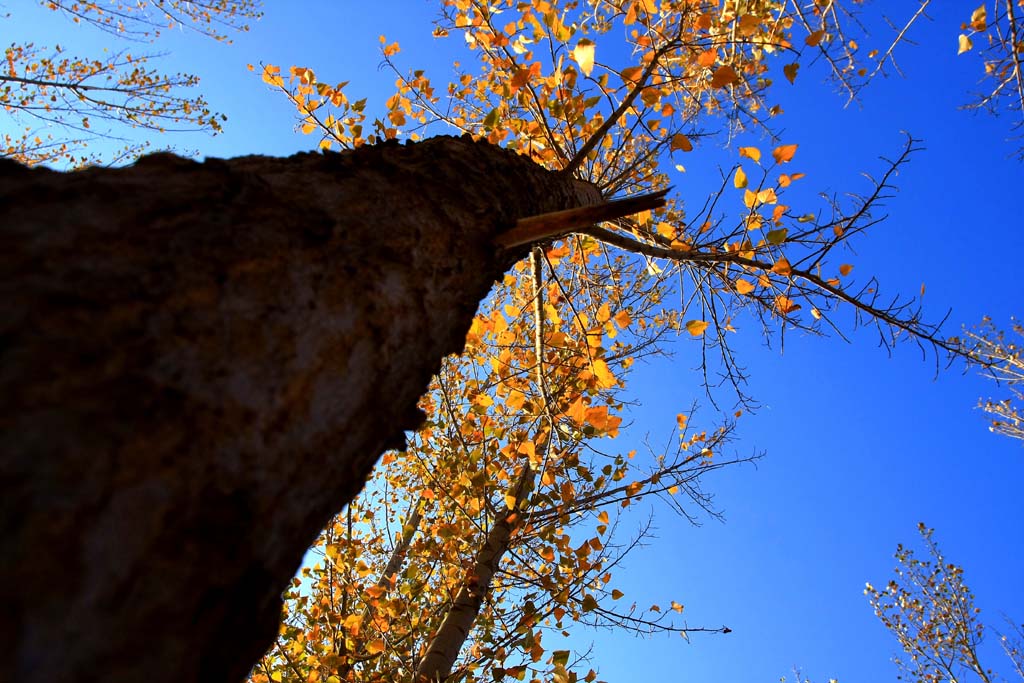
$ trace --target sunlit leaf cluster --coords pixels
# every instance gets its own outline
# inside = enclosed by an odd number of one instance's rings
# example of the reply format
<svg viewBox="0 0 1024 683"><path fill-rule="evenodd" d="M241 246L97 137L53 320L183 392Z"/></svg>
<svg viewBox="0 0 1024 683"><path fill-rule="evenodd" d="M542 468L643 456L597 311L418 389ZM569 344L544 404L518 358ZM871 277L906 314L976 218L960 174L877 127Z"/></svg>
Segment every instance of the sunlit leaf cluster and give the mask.
<svg viewBox="0 0 1024 683"><path fill-rule="evenodd" d="M164 74L150 66L153 56L145 51L145 44L158 38L162 28L186 26L222 41L226 30L247 30L247 21L260 18L259 3L252 0L210 0L206 2L163 1L75 2L48 0L40 4L88 28L104 30L119 39L136 42L139 49L114 50L96 57L82 57L59 45L48 47L32 42L13 43L5 49L4 61L0 68L0 105L10 117L14 132L6 132L0 140L0 154L28 164L67 164L75 166L101 162L113 163L136 155L150 143L129 143L120 131L134 128L157 132L172 130L202 130L219 133L224 116L212 112L203 97L182 94L198 85L198 77L186 74ZM125 148L110 158L89 153L88 143L100 138L125 140Z"/></svg>
<svg viewBox="0 0 1024 683"><path fill-rule="evenodd" d="M980 619L980 610L975 604L974 595L964 582L962 567L947 561L933 539L933 530L919 523L918 530L927 553L927 559L919 559L912 550L901 545L897 547L895 577L882 589L867 583L865 593L883 625L896 637L905 654L893 659L905 678L920 683L936 683L974 679L985 683L1006 679L981 662L985 658L981 646L987 632L991 632ZM1008 620L1010 634L999 634L1000 642L1018 679L1024 681L1024 660L1021 649L1021 629Z"/></svg>
<svg viewBox="0 0 1024 683"><path fill-rule="evenodd" d="M983 374L994 380L1010 394L1006 398L981 400L979 407L991 416L990 428L993 432L1014 438L1024 440L1024 351L1019 340L1024 339L1024 326L1013 322L1011 334L997 329L991 319L986 318L979 328L965 333L964 345L969 355L983 368Z"/></svg>
<svg viewBox="0 0 1024 683"><path fill-rule="evenodd" d="M286 622L277 645L253 672L252 680L330 680L413 680L444 633L443 621L457 617L472 589L486 577L465 647L456 642L453 680L532 679L595 680L579 653L549 649L544 640L577 624L617 627L639 632L704 630L670 618L684 611L680 602L639 606L613 586L620 561L646 534L646 524L621 540L620 516L645 497L656 496L685 515L712 509L698 478L734 461L720 451L729 428L709 433L691 430L683 413L667 449L643 454L619 451L614 440L622 426L624 407L617 397L632 364L653 352L666 333L678 325L678 313L657 303L664 281L622 253L609 262L597 241L577 238L549 247L536 261L519 263L479 312L470 330L465 355L449 358L421 405L428 418L406 452L388 454L364 494L330 526L314 550L323 556L298 579L288 599Z"/></svg>
<svg viewBox="0 0 1024 683"><path fill-rule="evenodd" d="M448 359L422 405L428 419L403 454L389 454L365 493L329 527L316 549L323 556L299 578L289 595L281 638L252 674L253 681L292 680L594 680L583 652L551 649L549 638L576 625L609 626L638 632L715 630L668 619L684 609L679 602L638 605L613 586L617 568L644 536L622 526L636 500L655 495L684 517L716 513L698 479L731 461L720 452L737 413L711 433L692 428L687 409L678 416L678 436L642 454L614 446L626 417L622 394L631 364L680 337L699 349L705 387L726 383L743 395L743 372L728 341L744 320L766 332L794 329L825 333L848 321L875 323L885 345L904 334L951 351L959 348L940 338L910 302L881 297L874 279L856 280L846 243L878 222L877 209L893 191L892 179L916 148L912 138L862 194L813 206L793 189L813 181L800 166L800 141L773 137L773 93L800 81L800 64L825 57L837 81L853 93L881 67L884 51L861 56L837 3L682 0L511 1L441 0L434 36L459 41L469 53L446 86L438 88L423 69L403 70L399 45L381 36L382 58L396 78L396 92L382 104L349 98L346 82L324 82L310 66L260 65L261 78L295 105L301 131L319 136L321 149L347 148L436 132L462 133L508 147L551 169L591 182L608 198L667 189L672 168L682 173L685 155L698 153L716 125L736 160L716 192L701 203L670 197L665 208L539 240L530 259L517 264L477 313L462 357ZM747 129L766 134L767 144L737 144L733 135Z"/></svg>

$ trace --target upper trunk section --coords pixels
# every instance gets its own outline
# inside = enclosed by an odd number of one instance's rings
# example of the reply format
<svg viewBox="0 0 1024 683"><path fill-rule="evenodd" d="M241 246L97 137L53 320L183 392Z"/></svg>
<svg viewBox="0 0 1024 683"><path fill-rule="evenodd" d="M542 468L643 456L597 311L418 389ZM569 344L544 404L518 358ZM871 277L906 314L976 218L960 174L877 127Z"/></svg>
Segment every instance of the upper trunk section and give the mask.
<svg viewBox="0 0 1024 683"><path fill-rule="evenodd" d="M0 162L0 602L5 607L0 632L9 678L24 681L239 681L276 636L282 592L320 528L359 491L382 450L403 445L403 432L419 425L416 402L445 355L460 350L474 312L496 277L522 252L501 252L491 241L519 218L601 201L596 189L542 169L521 156L469 139L437 138L413 145L387 144L340 154L300 154L286 159L251 157L197 163L161 153L128 167L65 174Z"/></svg>

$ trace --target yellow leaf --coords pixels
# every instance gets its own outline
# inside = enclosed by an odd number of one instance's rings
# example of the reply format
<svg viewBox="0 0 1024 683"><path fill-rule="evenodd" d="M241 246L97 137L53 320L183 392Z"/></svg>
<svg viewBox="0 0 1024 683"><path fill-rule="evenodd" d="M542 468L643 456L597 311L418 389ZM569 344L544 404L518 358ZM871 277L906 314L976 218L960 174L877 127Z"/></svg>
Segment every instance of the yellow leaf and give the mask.
<svg viewBox="0 0 1024 683"><path fill-rule="evenodd" d="M520 411L525 403L526 395L517 390L511 390L505 401L507 407L514 411Z"/></svg>
<svg viewBox="0 0 1024 683"><path fill-rule="evenodd" d="M671 601L671 605L672 609L678 613L682 613L683 611L683 605L675 601Z"/></svg>
<svg viewBox="0 0 1024 683"><path fill-rule="evenodd" d="M585 407L582 396L579 397L571 404L566 413L576 424L581 425L585 422Z"/></svg>
<svg viewBox="0 0 1024 683"><path fill-rule="evenodd" d="M598 516L599 521L604 524L608 524L609 520L609 516L607 512L603 510Z"/></svg>
<svg viewBox="0 0 1024 683"><path fill-rule="evenodd" d="M637 4L643 8L648 14L654 14L657 10L657 4L656 0L637 0Z"/></svg>
<svg viewBox="0 0 1024 683"><path fill-rule="evenodd" d="M971 18L971 28L976 31L985 31L987 27L987 13L985 5L983 4L973 11Z"/></svg>
<svg viewBox="0 0 1024 683"><path fill-rule="evenodd" d="M822 315L819 309L815 307L812 307L811 312L812 316L817 320L821 319Z"/></svg>
<svg viewBox="0 0 1024 683"><path fill-rule="evenodd" d="M280 76L280 67L272 65L265 65L263 71L262 76L262 80L270 85L279 86L283 85L283 80Z"/></svg>
<svg viewBox="0 0 1024 683"><path fill-rule="evenodd" d="M742 167L743 166L738 166L734 178L734 186L739 189L747 187L748 182L747 177Z"/></svg>
<svg viewBox="0 0 1024 683"><path fill-rule="evenodd" d="M282 683L283 679L281 672L276 671L271 674L270 679L277 683Z"/></svg>
<svg viewBox="0 0 1024 683"><path fill-rule="evenodd" d="M622 309L615 315L614 320L620 329L624 329L630 326L632 320L629 313L626 309Z"/></svg>
<svg viewBox="0 0 1024 683"><path fill-rule="evenodd" d="M595 54L595 43L588 39L581 39L577 44L572 53L574 59L579 65L580 69L584 75L589 76L593 70Z"/></svg>
<svg viewBox="0 0 1024 683"><path fill-rule="evenodd" d="M509 494L504 495L504 500L506 507L510 510L514 510L516 506L516 496Z"/></svg>
<svg viewBox="0 0 1024 683"><path fill-rule="evenodd" d="M847 276L853 270L853 265L849 264L843 264L839 266L839 270L842 276Z"/></svg>
<svg viewBox="0 0 1024 683"><path fill-rule="evenodd" d="M686 322L685 326L687 330L692 336L697 337L703 335L709 324L707 321L699 320L691 320Z"/></svg>
<svg viewBox="0 0 1024 683"><path fill-rule="evenodd" d="M755 285L749 281L741 278L736 280L735 285L736 289L739 294L747 294L751 292L755 289Z"/></svg>
<svg viewBox="0 0 1024 683"><path fill-rule="evenodd" d="M966 52L972 49L973 45L972 40L968 36L964 34L959 34L959 40L958 55Z"/></svg>
<svg viewBox="0 0 1024 683"><path fill-rule="evenodd" d="M793 157L797 149L798 145L794 144L784 145L778 147L773 150L773 157L777 163L784 163L790 161Z"/></svg>
<svg viewBox="0 0 1024 683"><path fill-rule="evenodd" d="M723 65L714 71L711 81L711 88L722 88L737 82L739 78L734 69L729 65Z"/></svg>
<svg viewBox="0 0 1024 683"><path fill-rule="evenodd" d="M760 163L761 153L757 147L739 147L739 153L741 157L751 158L755 163Z"/></svg>
<svg viewBox="0 0 1024 683"><path fill-rule="evenodd" d="M357 635L359 632L363 618L363 613L358 613L356 614L351 614L345 618L342 624L343 628L348 631L350 635Z"/></svg>
<svg viewBox="0 0 1024 683"><path fill-rule="evenodd" d="M670 145L670 151L682 150L684 152L689 152L693 150L693 146L688 137L682 134L677 134L673 136Z"/></svg>
<svg viewBox="0 0 1024 683"><path fill-rule="evenodd" d="M372 655L377 654L384 651L385 647L385 642L381 639L376 639L366 644L365 650L368 654Z"/></svg>
<svg viewBox="0 0 1024 683"><path fill-rule="evenodd" d="M602 388L609 388L616 386L617 382L616 378L611 372L605 361L601 359L595 359L592 364L594 374Z"/></svg>

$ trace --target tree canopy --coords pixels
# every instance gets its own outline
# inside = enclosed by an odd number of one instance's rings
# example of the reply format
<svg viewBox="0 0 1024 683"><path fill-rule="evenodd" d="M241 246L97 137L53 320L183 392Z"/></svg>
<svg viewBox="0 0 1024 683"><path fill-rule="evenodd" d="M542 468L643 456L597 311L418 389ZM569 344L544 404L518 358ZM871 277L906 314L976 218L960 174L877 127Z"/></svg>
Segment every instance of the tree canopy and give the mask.
<svg viewBox="0 0 1024 683"><path fill-rule="evenodd" d="M854 100L875 77L899 71L898 52L931 2L893 19L891 35L865 34L861 13L879 11L858 1L797 3L780 0L663 0L517 1L441 0L434 36L462 42L468 51L450 79L416 68L417 57L381 35L382 65L396 77L395 93L382 104L361 99L318 64L252 67L297 110L301 129L328 151L453 131L503 145L545 166L593 183L608 199L666 193L666 206L614 221L573 227L541 221L505 232L500 245L533 247L483 304L468 335L466 354L448 360L420 405L427 418L404 452L387 454L365 493L329 525L313 550L318 560L293 582L278 643L253 670L252 680L520 679L595 680L596 674L583 653L544 645L575 624L621 628L636 632L729 632L728 626L689 624L679 595L650 606L634 603L614 583L622 558L644 540L647 528L630 535L617 516L647 497L690 519L717 514L704 476L751 458L736 457L727 449L737 421L753 403L745 388L743 364L730 343L740 321L756 321L765 334L839 334L859 324L874 325L884 346L908 338L940 354L963 352L911 298L892 295L858 269L848 247L881 220L898 173L921 147L914 137L875 171L868 191L812 205L794 189L814 182L813 170L801 165L799 132L780 132L776 92L782 85L805 87L811 64L825 63L832 88ZM95 163L82 149L101 120L101 134L117 136L115 123L161 131L177 125L217 132L222 121L201 98L182 97L177 88L195 86L194 76L161 76L128 50L98 62L63 56L63 50L26 43L9 47L0 98L24 130L6 137L4 155L29 163ZM722 408L719 422L699 427L690 406L680 406L671 443L621 452L614 440L624 427L628 373L637 362L661 353L676 334L700 344L705 388ZM155 41L166 24L187 26L219 40L259 16L259 2L42 3L120 39ZM966 9L957 42L960 53L983 55L982 92L971 105L1009 115L1013 131L1022 123L1021 3L1009 0ZM717 192L702 201L672 193L670 176L705 142L742 131L761 132L763 144L730 146L733 158ZM996 424L1020 426L1015 412ZM52 123L64 127L64 135L40 130Z"/></svg>
<svg viewBox="0 0 1024 683"><path fill-rule="evenodd" d="M741 146L720 190L695 211L670 192L666 207L610 223L579 226L570 237L542 226L508 234L507 245L539 244L507 277L480 311L468 337L466 356L448 361L422 405L429 418L405 453L388 455L365 494L328 528L318 547L319 560L294 582L279 643L253 672L253 680L381 680L397 675L406 678L595 680L581 653L544 647L544 637L580 624L640 631L729 631L729 627L690 626L677 600L643 609L614 587L615 570L646 533L622 539L616 513L648 496L660 496L677 512L693 519L716 510L700 478L737 461L724 450L741 409L715 429L694 429L687 412L678 413L678 439L643 454L615 452L624 407L619 396L634 362L662 350L665 337L678 334L701 340L707 389L726 383L746 403L743 372L729 345L736 319L756 319L765 331L839 332L851 322L874 324L886 346L905 336L943 352L961 352L921 315L915 301L883 297L875 280L848 286L854 263L833 260L853 238L876 224L896 174L918 147L914 138L883 168L869 193L816 210L788 203L792 184L808 182L799 165L798 143L775 137L773 94L779 83L796 84L802 63L825 59L832 83L851 99L884 69L896 69L896 46L928 5L923 3L880 48L862 51L856 4L800 6L784 2L484 2L446 0L432 34L462 40L471 54L442 88L423 69L403 70L399 45L380 36L383 64L397 79L383 115L372 119L367 99L351 99L344 83L330 84L308 65L252 67L296 106L302 132L319 136L321 149L346 148L452 130L505 145L552 169L594 182L608 198L669 190L669 171L709 135L708 121L724 125L728 134L755 128L772 140L768 146ZM991 24L976 11L964 38L1016 26L1012 7Z"/></svg>

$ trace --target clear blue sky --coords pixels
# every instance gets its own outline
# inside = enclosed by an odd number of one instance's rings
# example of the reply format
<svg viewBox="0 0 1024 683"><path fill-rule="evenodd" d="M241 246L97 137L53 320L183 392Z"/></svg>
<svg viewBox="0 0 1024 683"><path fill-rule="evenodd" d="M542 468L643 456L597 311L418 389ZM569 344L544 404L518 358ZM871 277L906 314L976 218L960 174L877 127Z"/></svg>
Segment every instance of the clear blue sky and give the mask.
<svg viewBox="0 0 1024 683"><path fill-rule="evenodd" d="M727 470L706 481L727 521L694 528L658 509L658 539L631 559L618 587L640 603L679 599L691 626L730 626L732 635L695 637L690 645L670 636L640 640L614 633L580 634L579 643L595 641L595 662L604 680L776 681L796 665L816 681L895 681L895 642L876 621L862 593L865 581L883 584L891 574L896 543L914 543L918 520L933 526L949 559L961 564L989 623L1000 623L1000 612L1024 621L1024 495L1024 444L987 433L985 417L973 407L979 397L997 394L996 387L957 366L936 375L935 363L908 344L887 355L869 329L852 334L853 343L788 334L785 352L763 346L757 329L748 323L736 339L752 380L748 387L764 408L740 421L736 451L742 455L766 451L758 466ZM854 277L878 276L885 291L913 295L926 282L925 309L935 320L952 308L948 334L987 315L1006 326L1011 315L1024 315L1020 189L1024 168L1012 158L1008 121L958 110L981 73L975 56L956 57L956 33L976 2L941 2L899 55L907 78L880 79L850 108L807 68L782 92L784 141L801 145L792 169L808 173L807 188L834 193L867 188L859 173L882 171L879 155L897 155L906 129L926 146L897 179L901 192L887 204L889 219L857 242ZM295 134L290 106L245 69L246 63L303 64L332 81L351 80L347 93L379 102L390 93L392 76L378 69L378 34L403 43L402 65L428 69L438 83L444 82L449 55L460 46L454 39L438 44L429 37L434 6L422 0L383 0L373 3L335 2L269 3L265 19L229 47L178 34L159 47L170 51L169 69L198 73L210 103L230 117L222 137L176 137L173 143L208 156L287 153L314 147L316 139ZM658 442L673 428L675 414L703 397L699 386L697 345L681 340L673 360L640 366L630 385L644 407L632 411L633 429L619 440L622 450L640 446L647 432ZM102 44L105 38L66 28L55 15L25 7L5 26L41 43ZM733 161L711 140L684 158L688 173L673 179L678 193L699 205L720 165Z"/></svg>

